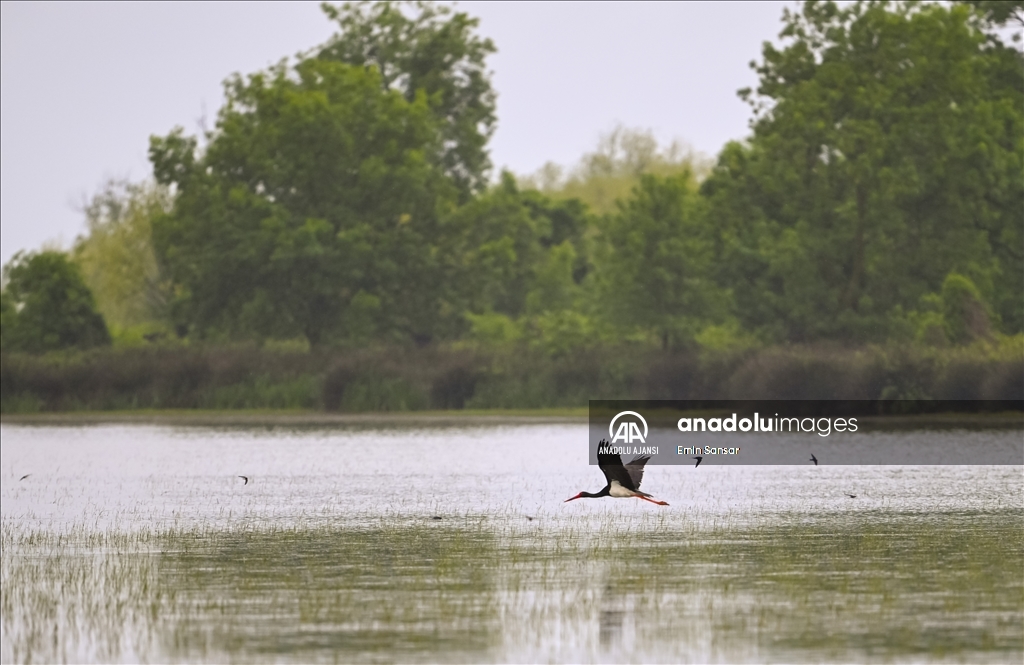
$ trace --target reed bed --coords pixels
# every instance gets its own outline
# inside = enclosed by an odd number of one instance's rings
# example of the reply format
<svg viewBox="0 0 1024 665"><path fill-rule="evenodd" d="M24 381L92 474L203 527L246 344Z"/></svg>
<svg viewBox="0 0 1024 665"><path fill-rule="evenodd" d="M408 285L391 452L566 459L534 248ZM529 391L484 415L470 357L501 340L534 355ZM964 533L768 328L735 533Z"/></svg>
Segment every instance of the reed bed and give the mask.
<svg viewBox="0 0 1024 665"><path fill-rule="evenodd" d="M429 660L517 661L548 650L562 659L597 660L616 654L631 659L691 659L701 653L728 660L860 660L869 655L886 659L1013 660L1024 652L1019 626L1024 613L1024 588L1017 565L1024 555L1018 512L949 516L890 515L887 519L788 519L783 515L755 526L727 515L695 514L686 527L654 513L625 526L599 515L539 516L529 521L513 510L487 515L386 515L359 527L241 523L227 530L201 524L167 530L97 531L84 524L54 529L26 529L6 518L1 527L3 662L186 660L309 661L329 653L346 661Z"/></svg>
<svg viewBox="0 0 1024 665"><path fill-rule="evenodd" d="M165 347L110 349L39 356L5 354L0 359L0 409L4 413L150 409L296 409L335 412L370 412L481 409L583 408L590 399L787 399L871 399L1024 400L1024 345L1015 338L1000 343L946 350L917 347L877 347L857 348L782 347L732 352L665 353L639 347L589 348L555 358L529 349L397 348L303 352L254 347Z"/></svg>

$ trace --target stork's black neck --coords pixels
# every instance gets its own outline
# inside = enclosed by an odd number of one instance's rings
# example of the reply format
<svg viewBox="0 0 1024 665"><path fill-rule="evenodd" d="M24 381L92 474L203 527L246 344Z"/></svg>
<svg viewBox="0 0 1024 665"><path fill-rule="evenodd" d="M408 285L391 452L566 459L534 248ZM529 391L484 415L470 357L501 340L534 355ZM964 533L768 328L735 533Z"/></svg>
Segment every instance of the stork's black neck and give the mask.
<svg viewBox="0 0 1024 665"><path fill-rule="evenodd" d="M579 496L583 498L599 498L609 496L610 490L610 483L597 493L581 492Z"/></svg>

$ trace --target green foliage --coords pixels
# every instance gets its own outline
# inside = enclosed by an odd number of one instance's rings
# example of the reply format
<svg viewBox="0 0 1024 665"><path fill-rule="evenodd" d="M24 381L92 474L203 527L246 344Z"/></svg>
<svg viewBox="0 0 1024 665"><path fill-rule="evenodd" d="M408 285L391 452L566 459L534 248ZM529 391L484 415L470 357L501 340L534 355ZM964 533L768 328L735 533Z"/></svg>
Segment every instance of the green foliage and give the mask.
<svg viewBox="0 0 1024 665"><path fill-rule="evenodd" d="M310 374L291 378L285 378L268 375L257 376L249 380L222 386L211 387L200 398L203 408L218 409L308 409L317 408L320 404L322 386L318 376Z"/></svg>
<svg viewBox="0 0 1024 665"><path fill-rule="evenodd" d="M922 297L917 310L910 313L908 317L917 341L929 346L945 347L951 344L961 346L982 341L991 341L997 336L993 329L991 310L977 287L967 276L951 272L943 282L940 293L932 293Z"/></svg>
<svg viewBox="0 0 1024 665"><path fill-rule="evenodd" d="M2 347L4 351L20 351L34 353L75 347L86 348L110 344L110 337L102 316L96 310L93 297L76 266L62 253L53 250L31 254L17 253L3 269L4 288L0 310L2 321Z"/></svg>
<svg viewBox="0 0 1024 665"><path fill-rule="evenodd" d="M85 207L87 234L77 240L72 255L86 282L96 299L97 307L112 328L121 329L147 327L147 334L156 331L167 314L166 309L171 297L170 284L161 272L153 249L151 223L152 219L171 210L172 198L168 190L152 183L134 183L112 180L107 182Z"/></svg>
<svg viewBox="0 0 1024 665"><path fill-rule="evenodd" d="M602 218L600 242L595 253L595 286L605 322L625 332L638 328L652 331L661 342L663 348L676 347L692 342L694 335L707 324L717 322L728 310L728 293L718 288L708 278L713 251L704 224L704 203L694 190L692 174L684 172L678 175L664 178L648 175L643 176L630 199L620 203L617 213Z"/></svg>
<svg viewBox="0 0 1024 665"><path fill-rule="evenodd" d="M491 347L508 346L519 341L523 335L522 326L510 317L504 314L489 312L478 314L467 312L466 317L470 327L469 334L470 339Z"/></svg>
<svg viewBox="0 0 1024 665"><path fill-rule="evenodd" d="M552 357L566 356L585 350L598 344L601 338L594 321L586 315L577 311L568 309L555 309L533 316L528 321L530 338L529 343L530 347L541 350L546 355Z"/></svg>
<svg viewBox="0 0 1024 665"><path fill-rule="evenodd" d="M113 325L109 327L113 346L118 347L135 347L157 345L165 346L170 345L187 345L190 341L178 337L176 333L170 329L166 322L157 320L130 326L121 326Z"/></svg>
<svg viewBox="0 0 1024 665"><path fill-rule="evenodd" d="M8 290L5 289L0 292L0 349L6 350L8 337L14 330L15 321L18 313L16 306Z"/></svg>
<svg viewBox="0 0 1024 665"><path fill-rule="evenodd" d="M572 241L567 239L560 244L551 247L536 270L534 286L528 294L526 301L526 312L534 314L563 311L578 308L582 297L581 287L577 280L581 263L580 258ZM582 267L587 268L584 262Z"/></svg>
<svg viewBox="0 0 1024 665"><path fill-rule="evenodd" d="M939 347L946 346L949 342L945 328L942 310L942 298L937 294L927 294L921 298L917 311L910 312L909 319L914 332L916 341L929 346Z"/></svg>
<svg viewBox="0 0 1024 665"><path fill-rule="evenodd" d="M555 199L578 199L597 214L614 213L618 201L628 197L643 175L669 176L689 172L700 181L710 169L707 158L687 148L678 140L665 147L660 147L652 132L618 125L610 132L601 136L595 151L585 154L575 166L566 174L561 166L548 162L534 174L518 179L524 188L537 189Z"/></svg>
<svg viewBox="0 0 1024 665"><path fill-rule="evenodd" d="M445 223L446 244L444 253L449 259L449 274L453 283L459 287L459 303L465 310L475 314L494 312L514 318L555 308L573 306L578 287L589 271L587 235L592 220L584 207L576 200L554 201L539 192L520 190L512 176L504 173L501 183L454 213Z"/></svg>
<svg viewBox="0 0 1024 665"><path fill-rule="evenodd" d="M991 337L990 319L987 308L978 289L970 279L962 275L951 273L944 280L941 292L942 316L946 334L950 341L960 344Z"/></svg>
<svg viewBox="0 0 1024 665"><path fill-rule="evenodd" d="M178 188L174 211L154 220L154 244L179 289L173 314L205 335L221 331L231 336L290 337L302 333L313 347L333 337L366 337L376 332L430 337L440 326L439 302L443 292L437 261L438 213L451 200L452 188L433 160L439 138L426 97L419 94L413 102L382 86L379 71L313 58L289 67L283 64L244 79L236 76L226 84L227 102L201 156L195 153L196 141L176 130L164 138L153 138L150 152L158 182Z"/></svg>
<svg viewBox="0 0 1024 665"><path fill-rule="evenodd" d="M703 349L715 352L737 352L760 347L760 342L755 336L741 329L738 323L734 318L725 323L708 326L695 335L694 341Z"/></svg>
<svg viewBox="0 0 1024 665"><path fill-rule="evenodd" d="M380 84L387 90L399 90L411 104L421 91L426 93L428 105L439 121L441 139L433 147L439 151L437 160L458 188L464 201L474 192L484 189L490 164L486 145L495 128L495 95L485 63L485 58L496 50L491 40L478 37L475 33L479 20L445 6L422 2L364 2L348 2L339 7L324 3L321 8L341 29L327 44L316 50L319 59L376 68L380 74Z"/></svg>
<svg viewBox="0 0 1024 665"><path fill-rule="evenodd" d="M1020 250L1024 225L1024 116L1021 56L979 30L976 16L968 7L909 3L854 3L843 7L827 2L805 4L801 13L784 13L786 47L765 46L757 93L743 91L758 117L750 145L728 145L704 188L716 229L716 280L737 294L737 316L747 329L764 329L774 338L794 341L827 338L859 340L884 339L923 295L936 291L950 271L970 276L1010 332L1024 327L1024 264Z"/></svg>
<svg viewBox="0 0 1024 665"><path fill-rule="evenodd" d="M996 25L1004 25L1011 21L1024 27L1024 0L960 0L966 5L974 7L986 20ZM1016 40L1020 39L1019 32L1013 36Z"/></svg>
<svg viewBox="0 0 1024 665"><path fill-rule="evenodd" d="M158 183L177 187L174 211L155 220L154 237L158 253L178 289L171 310L178 323L208 337L288 338L302 333L312 346L341 339L361 343L380 336L428 341L462 326L461 312L452 308L458 286L446 271L445 230L439 220L483 185L489 164L485 146L494 126L494 95L484 63L494 44L475 36L476 20L441 5L353 2L340 7L322 6L342 31L290 68L285 63L245 78L234 76L226 85L227 102L201 154L196 140L177 131L152 141L150 153Z"/></svg>

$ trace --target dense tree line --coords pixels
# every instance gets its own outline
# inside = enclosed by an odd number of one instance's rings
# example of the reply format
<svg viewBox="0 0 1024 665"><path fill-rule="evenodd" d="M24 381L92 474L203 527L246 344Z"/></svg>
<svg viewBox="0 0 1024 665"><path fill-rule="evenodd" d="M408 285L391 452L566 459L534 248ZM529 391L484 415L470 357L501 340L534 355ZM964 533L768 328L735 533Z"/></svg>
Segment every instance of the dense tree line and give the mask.
<svg viewBox="0 0 1024 665"><path fill-rule="evenodd" d="M357 3L323 9L340 30L328 43L264 71L230 78L215 127L197 138L177 129L150 142L156 184L105 189L88 210L89 231L72 254L116 330L147 325L190 340L305 339L310 346L473 340L479 344L532 346L556 356L595 345L631 343L674 349L832 340L847 343L907 341L944 346L1024 332L1024 65L1019 48L1000 39L997 27L1020 19L1022 3L808 2L798 11L785 11L780 44L765 44L756 89L740 91L754 111L751 137L727 145L712 164L676 147L661 151L648 133L616 130L567 177L550 165L529 179L503 174L491 186L487 143L496 123L496 101L485 59L496 47L476 34L477 21L462 12L431 4ZM31 300L11 269L4 297L4 347L25 348L6 332Z"/></svg>

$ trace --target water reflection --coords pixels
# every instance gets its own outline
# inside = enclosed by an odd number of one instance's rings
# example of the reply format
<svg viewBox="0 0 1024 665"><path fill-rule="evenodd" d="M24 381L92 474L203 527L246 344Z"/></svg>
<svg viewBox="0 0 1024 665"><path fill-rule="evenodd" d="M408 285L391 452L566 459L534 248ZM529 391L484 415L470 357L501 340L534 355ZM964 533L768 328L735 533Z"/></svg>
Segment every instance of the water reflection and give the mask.
<svg viewBox="0 0 1024 665"><path fill-rule="evenodd" d="M226 655L242 653L249 657L277 659L287 653L301 659L325 653L345 654L344 660L366 660L378 655L386 660L408 660L418 654L482 654L491 646L495 612L492 569L498 559L494 538L487 531L412 526L382 530L319 530L276 534L259 532L219 535L203 543L180 547L180 539L170 536L159 566L161 587L176 590L174 630L163 643L168 652L186 660L209 659L211 645L217 645Z"/></svg>
<svg viewBox="0 0 1024 665"><path fill-rule="evenodd" d="M609 651L618 647L622 644L623 624L626 613L623 609L625 602L624 596L616 592L615 587L610 584L606 584L602 598L599 620L599 642L602 650Z"/></svg>

